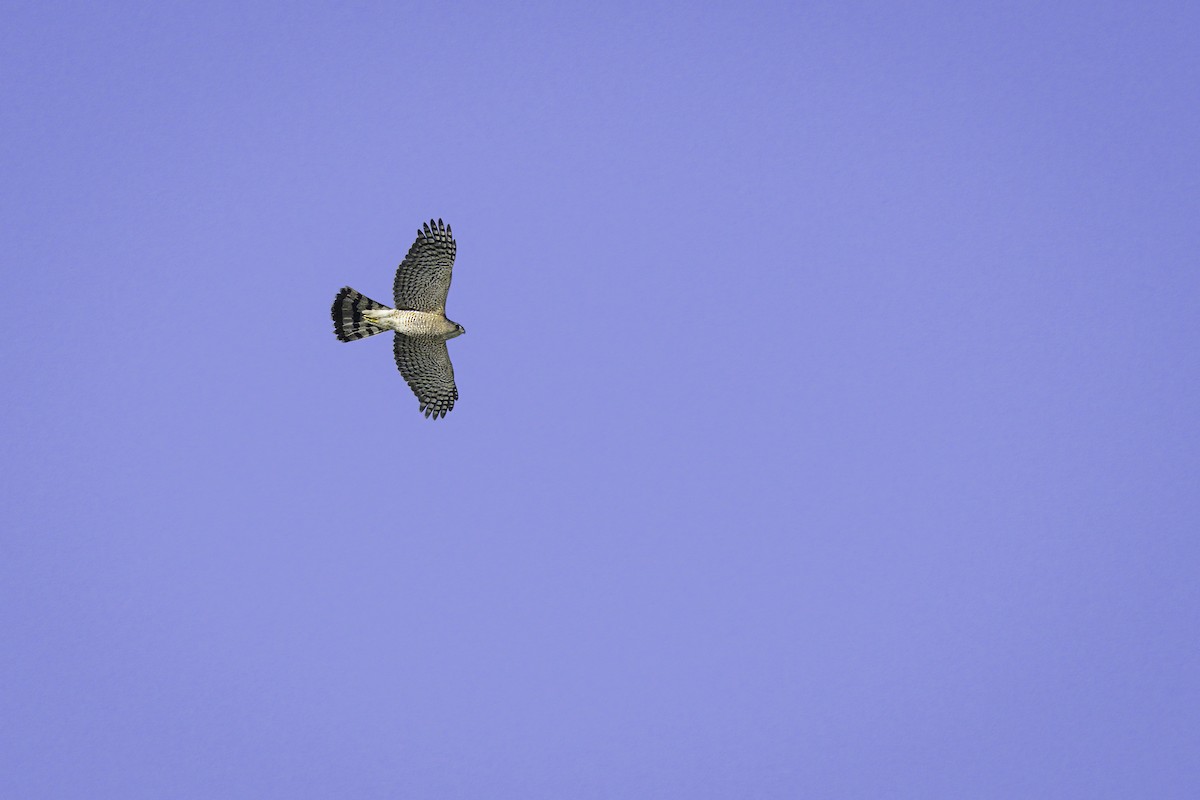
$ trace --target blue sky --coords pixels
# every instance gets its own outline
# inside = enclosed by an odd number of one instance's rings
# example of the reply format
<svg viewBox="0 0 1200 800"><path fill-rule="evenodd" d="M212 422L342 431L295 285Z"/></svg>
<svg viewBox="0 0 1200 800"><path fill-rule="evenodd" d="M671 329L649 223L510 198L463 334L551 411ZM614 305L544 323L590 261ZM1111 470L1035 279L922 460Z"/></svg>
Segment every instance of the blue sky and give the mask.
<svg viewBox="0 0 1200 800"><path fill-rule="evenodd" d="M1200 383L1200 14L1191 3L819 3L800 4L194 4L11 4L1 27L3 272L0 608L0 795L29 798L1194 797L1200 788L1198 404ZM452 223L460 246L448 311L469 333L450 343L462 399L444 421L423 420L383 341L336 342L328 307L342 284L386 302L395 266L430 216Z"/></svg>

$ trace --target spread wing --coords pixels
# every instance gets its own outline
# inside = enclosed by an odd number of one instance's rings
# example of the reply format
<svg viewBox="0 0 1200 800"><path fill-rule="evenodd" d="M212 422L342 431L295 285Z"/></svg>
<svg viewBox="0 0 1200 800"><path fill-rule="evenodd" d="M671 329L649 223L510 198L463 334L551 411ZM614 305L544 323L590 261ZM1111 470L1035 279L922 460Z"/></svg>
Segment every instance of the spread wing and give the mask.
<svg viewBox="0 0 1200 800"><path fill-rule="evenodd" d="M450 226L446 225L439 219L425 224L398 269L394 280L394 298L396 308L428 312L444 313L456 251L456 246Z"/></svg>
<svg viewBox="0 0 1200 800"><path fill-rule="evenodd" d="M443 418L452 408L458 397L452 364L450 360L446 340L415 338L396 332L394 342L394 354L400 372L420 402L420 409L426 417Z"/></svg>

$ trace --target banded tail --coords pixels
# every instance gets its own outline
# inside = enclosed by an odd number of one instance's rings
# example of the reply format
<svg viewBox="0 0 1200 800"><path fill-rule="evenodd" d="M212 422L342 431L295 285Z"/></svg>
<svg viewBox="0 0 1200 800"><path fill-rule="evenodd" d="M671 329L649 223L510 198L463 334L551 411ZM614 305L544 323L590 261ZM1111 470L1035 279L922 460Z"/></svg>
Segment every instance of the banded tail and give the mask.
<svg viewBox="0 0 1200 800"><path fill-rule="evenodd" d="M363 310L385 309L389 308L371 299L349 287L343 287L336 296L332 308L335 336L342 342L356 341L381 332L387 329L374 325L362 315Z"/></svg>

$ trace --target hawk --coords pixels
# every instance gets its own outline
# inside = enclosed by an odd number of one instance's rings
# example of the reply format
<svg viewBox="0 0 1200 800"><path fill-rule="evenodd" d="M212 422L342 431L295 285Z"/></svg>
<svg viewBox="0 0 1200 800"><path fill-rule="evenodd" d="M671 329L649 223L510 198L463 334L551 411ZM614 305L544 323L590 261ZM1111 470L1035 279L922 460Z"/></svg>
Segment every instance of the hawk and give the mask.
<svg viewBox="0 0 1200 800"><path fill-rule="evenodd" d="M465 333L464 327L446 318L445 307L456 250L451 228L439 219L424 224L396 273L393 289L395 308L390 308L369 298L349 287L341 288L331 308L335 335L342 342L356 341L388 330L394 331L394 355L399 371L414 393L426 418L441 418L452 409L458 395L446 341Z"/></svg>

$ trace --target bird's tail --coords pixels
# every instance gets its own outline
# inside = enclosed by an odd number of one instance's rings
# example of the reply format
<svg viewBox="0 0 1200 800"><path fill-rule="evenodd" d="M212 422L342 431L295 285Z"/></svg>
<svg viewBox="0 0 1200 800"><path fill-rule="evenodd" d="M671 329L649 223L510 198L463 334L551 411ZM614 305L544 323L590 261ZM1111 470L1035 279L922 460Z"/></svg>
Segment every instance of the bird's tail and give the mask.
<svg viewBox="0 0 1200 800"><path fill-rule="evenodd" d="M389 308L348 287L343 287L336 296L332 308L335 336L342 342L355 341L384 331L385 329L374 324L363 316L363 310L382 309Z"/></svg>

